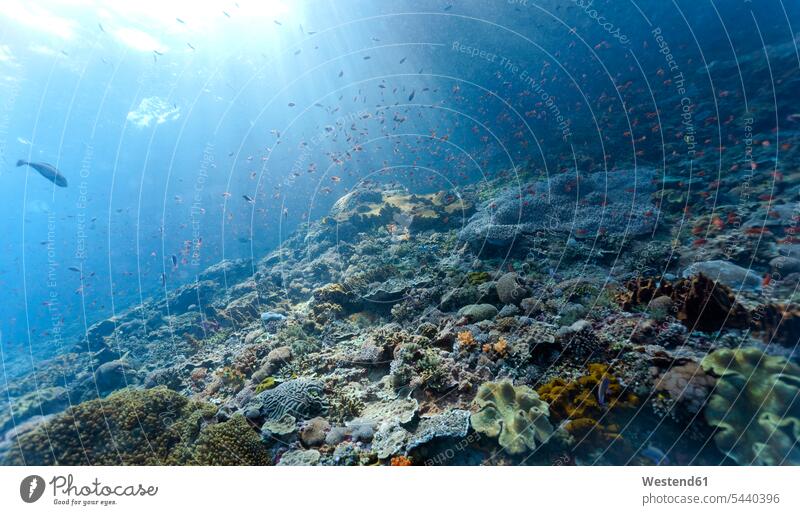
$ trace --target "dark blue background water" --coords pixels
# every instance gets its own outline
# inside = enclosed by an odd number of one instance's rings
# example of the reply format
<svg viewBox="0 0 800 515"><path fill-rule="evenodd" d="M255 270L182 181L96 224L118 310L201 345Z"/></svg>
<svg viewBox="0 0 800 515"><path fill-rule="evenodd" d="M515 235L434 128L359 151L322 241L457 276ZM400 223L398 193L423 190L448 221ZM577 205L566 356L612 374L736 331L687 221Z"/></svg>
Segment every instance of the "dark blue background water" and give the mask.
<svg viewBox="0 0 800 515"><path fill-rule="evenodd" d="M686 82L703 151L715 152L730 136L714 121L744 114L746 96L762 111L760 119L785 120L784 101L797 77L797 66L772 92L766 57L779 48L791 53L799 20L797 2L686 1L598 2L563 1L381 2L220 2L213 7L140 1L128 7L8 1L0 14L0 242L0 331L7 375L27 371L37 360L74 344L90 324L192 280L199 271L223 258L260 257L309 218L318 218L349 188L362 179L399 180L417 190L453 188L526 163L548 174L576 165L601 170L641 163L662 166L677 175L686 171L685 140L673 131L662 141L648 126L657 110L664 126L679 125L681 113L675 86L651 31L660 26ZM69 188L59 189L32 171L14 166L18 159L53 163L69 178ZM736 74L736 58L747 59L745 77Z"/></svg>

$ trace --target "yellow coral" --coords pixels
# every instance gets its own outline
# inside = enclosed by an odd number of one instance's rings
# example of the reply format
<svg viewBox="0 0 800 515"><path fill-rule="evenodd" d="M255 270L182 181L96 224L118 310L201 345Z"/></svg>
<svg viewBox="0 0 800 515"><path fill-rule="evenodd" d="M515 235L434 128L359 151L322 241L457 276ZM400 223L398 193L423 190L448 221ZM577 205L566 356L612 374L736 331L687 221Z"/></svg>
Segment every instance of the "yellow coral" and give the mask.
<svg viewBox="0 0 800 515"><path fill-rule="evenodd" d="M624 419L639 403L637 396L623 388L611 373L607 364L588 364L588 374L569 382L557 378L537 389L541 398L549 403L551 415L555 421L568 421L565 425L566 430L578 437L589 435L602 441L612 440L618 437L619 426L615 423L620 419ZM605 386L603 405L598 399L598 389ZM607 382L602 381L606 378Z"/></svg>
<svg viewBox="0 0 800 515"><path fill-rule="evenodd" d="M493 349L495 353L502 357L506 355L508 351L508 344L506 340L502 337L500 337L497 342L493 343Z"/></svg>
<svg viewBox="0 0 800 515"><path fill-rule="evenodd" d="M482 351L487 354L492 354L492 358L501 358L506 356L508 352L509 346L507 340L501 336L495 343L491 344L487 343L482 346Z"/></svg>
<svg viewBox="0 0 800 515"><path fill-rule="evenodd" d="M258 394L264 391L274 388L277 384L275 378L271 376L267 377L258 384L255 389L255 393Z"/></svg>

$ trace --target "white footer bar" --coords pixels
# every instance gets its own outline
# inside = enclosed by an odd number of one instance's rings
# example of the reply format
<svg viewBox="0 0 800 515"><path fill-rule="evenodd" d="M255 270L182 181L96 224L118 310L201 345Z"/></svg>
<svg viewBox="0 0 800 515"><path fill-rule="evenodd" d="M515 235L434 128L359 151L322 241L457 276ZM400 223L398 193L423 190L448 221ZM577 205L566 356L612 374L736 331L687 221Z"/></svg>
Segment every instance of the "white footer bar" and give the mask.
<svg viewBox="0 0 800 515"><path fill-rule="evenodd" d="M800 468L654 467L554 467L546 468L524 467L365 467L361 468L221 467L1 467L0 474L2 513L110 513L118 514L167 513L203 513L230 514L259 512L289 515L293 513L412 515L419 513L571 513L583 509L616 515L630 513L725 513L800 513Z"/></svg>

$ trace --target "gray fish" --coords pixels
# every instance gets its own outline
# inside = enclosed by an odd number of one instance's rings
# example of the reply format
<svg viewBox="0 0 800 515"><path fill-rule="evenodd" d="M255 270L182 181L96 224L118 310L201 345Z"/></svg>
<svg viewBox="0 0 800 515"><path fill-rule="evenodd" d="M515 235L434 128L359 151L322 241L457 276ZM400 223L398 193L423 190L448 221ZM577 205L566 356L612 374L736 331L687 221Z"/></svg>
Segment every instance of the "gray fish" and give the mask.
<svg viewBox="0 0 800 515"><path fill-rule="evenodd" d="M18 160L16 166L20 167L25 165L29 166L38 172L44 177L55 184L60 187L67 187L68 184L66 178L52 165L44 163L33 163L22 160Z"/></svg>
<svg viewBox="0 0 800 515"><path fill-rule="evenodd" d="M610 384L609 377L604 375L598 387L597 396L598 402L600 406L605 407L606 405L606 398Z"/></svg>

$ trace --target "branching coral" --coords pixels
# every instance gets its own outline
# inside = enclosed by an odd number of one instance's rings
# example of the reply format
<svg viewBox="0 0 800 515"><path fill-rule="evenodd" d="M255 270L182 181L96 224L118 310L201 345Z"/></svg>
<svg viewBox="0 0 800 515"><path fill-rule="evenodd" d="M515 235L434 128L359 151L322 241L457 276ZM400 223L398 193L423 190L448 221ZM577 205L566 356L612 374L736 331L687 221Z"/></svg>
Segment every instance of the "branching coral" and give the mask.
<svg viewBox="0 0 800 515"><path fill-rule="evenodd" d="M424 343L427 339L417 336L412 338L406 343L400 344L395 348L393 361L389 364L392 383L397 388L409 385L413 387L422 386L436 391L446 386L450 377L450 372L445 361L441 355L439 349L428 346Z"/></svg>
<svg viewBox="0 0 800 515"><path fill-rule="evenodd" d="M730 328L747 328L750 318L746 309L736 301L735 296L729 288L701 274L693 277L681 279L673 283L668 281L658 282L653 278L631 280L626 285L627 292L618 295L618 301L624 310L631 311L637 308L644 307L654 299L663 296L669 297L672 302L671 309L678 320L688 328L701 331L718 331L724 326Z"/></svg>
<svg viewBox="0 0 800 515"><path fill-rule="evenodd" d="M493 359L498 359L506 357L509 351L509 345L506 339L500 336L497 341L491 344L487 343L482 346L482 350L485 354L489 354Z"/></svg>
<svg viewBox="0 0 800 515"><path fill-rule="evenodd" d="M296 357L301 357L318 349L320 344L314 337L308 335L298 323L294 322L290 322L278 331L275 338L278 341L290 347L292 355Z"/></svg>
<svg viewBox="0 0 800 515"><path fill-rule="evenodd" d="M548 419L549 411L546 403L542 401L536 391L526 386L515 386L509 381L489 382L480 386L474 401L479 410L471 415L470 421L473 429L492 438L498 438L498 442L508 454L519 454L536 448L547 441L553 432L553 428Z"/></svg>
<svg viewBox="0 0 800 515"><path fill-rule="evenodd" d="M701 364L704 369L719 377L716 388L705 409L705 417L709 424L718 428L714 440L718 448L737 463L747 465L764 465L800 464L800 367L781 357L764 355L759 349L748 348L734 350L720 349L707 356Z"/></svg>
<svg viewBox="0 0 800 515"><path fill-rule="evenodd" d="M469 330L457 333L457 339L460 349L469 349L475 345L475 340L473 335Z"/></svg>

